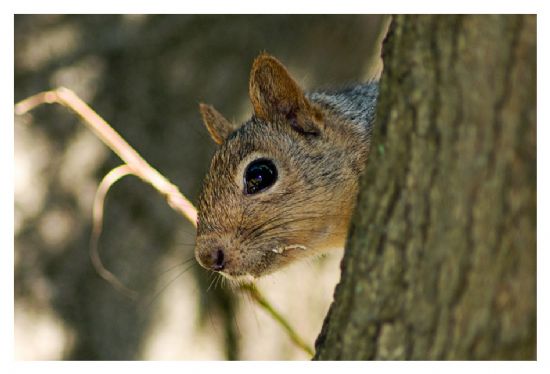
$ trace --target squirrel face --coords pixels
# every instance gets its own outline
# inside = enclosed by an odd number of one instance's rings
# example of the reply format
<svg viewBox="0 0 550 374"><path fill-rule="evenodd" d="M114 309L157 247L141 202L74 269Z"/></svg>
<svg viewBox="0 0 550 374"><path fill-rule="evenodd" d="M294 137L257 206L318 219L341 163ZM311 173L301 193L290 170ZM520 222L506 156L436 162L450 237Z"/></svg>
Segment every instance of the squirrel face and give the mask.
<svg viewBox="0 0 550 374"><path fill-rule="evenodd" d="M208 130L215 142L220 145L214 156L199 199L196 250L196 258L203 267L236 279L255 277L270 273L297 259L314 255L331 248L343 247L357 189L357 177L366 158L365 141L342 131L341 119L309 101L281 63L269 55L262 54L255 61L252 68L249 89L254 111L253 117L241 126L234 126L212 107L204 104L200 105L201 114Z"/></svg>

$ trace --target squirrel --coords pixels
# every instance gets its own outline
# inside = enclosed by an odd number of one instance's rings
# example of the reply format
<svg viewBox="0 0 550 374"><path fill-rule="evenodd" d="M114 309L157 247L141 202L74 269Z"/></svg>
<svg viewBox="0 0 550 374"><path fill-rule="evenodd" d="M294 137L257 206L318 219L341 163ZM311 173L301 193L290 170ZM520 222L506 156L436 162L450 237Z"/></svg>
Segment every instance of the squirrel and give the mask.
<svg viewBox="0 0 550 374"><path fill-rule="evenodd" d="M359 179L368 157L375 113L381 67L373 78L364 83L340 90L304 93L279 60L263 52L253 62L249 83L249 94L254 113L250 120L239 126L230 122L211 106L200 103L200 114L211 137L219 146L214 155L199 198L195 257L205 269L218 272L231 279L248 281L273 272L298 259L322 253L330 249L344 247L350 220L355 204Z"/></svg>

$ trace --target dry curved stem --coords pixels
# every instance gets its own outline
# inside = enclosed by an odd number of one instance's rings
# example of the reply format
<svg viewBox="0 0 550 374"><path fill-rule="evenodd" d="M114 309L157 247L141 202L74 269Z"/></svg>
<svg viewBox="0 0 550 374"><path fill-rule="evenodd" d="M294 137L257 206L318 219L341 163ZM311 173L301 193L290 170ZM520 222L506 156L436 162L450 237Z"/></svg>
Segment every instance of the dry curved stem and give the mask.
<svg viewBox="0 0 550 374"><path fill-rule="evenodd" d="M103 221L104 202L107 193L114 183L115 183L125 176L133 174L132 170L126 163L113 169L104 176L97 189L94 199L92 215L92 219L93 225L92 230L92 234L90 238L90 258L96 270L101 277L113 285L117 290L134 300L139 296L136 291L129 288L122 283L113 273L106 269L101 260L98 248L99 238L101 234Z"/></svg>
<svg viewBox="0 0 550 374"><path fill-rule="evenodd" d="M133 299L137 294L120 282L116 276L105 268L101 261L97 246L102 224L103 204L106 194L111 186L123 177L127 175L133 174L152 186L165 197L170 207L181 214L196 227L197 223L197 211L191 202L182 194L177 186L173 184L150 165L101 117L72 91L63 87L36 94L21 101L15 105L15 113L21 116L40 105L57 103L71 110L79 116L87 127L115 153L121 158L124 164L112 170L104 177L99 186L95 196L93 212L93 230L91 241L90 257L95 268L101 276L119 290ZM273 317L281 326L295 344L309 354L313 355L312 349L304 342L290 325L253 285L244 284L240 288L250 293L255 301Z"/></svg>
<svg viewBox="0 0 550 374"><path fill-rule="evenodd" d="M57 103L62 105L70 109L83 119L88 128L100 139L131 168L132 173L151 185L166 198L169 205L174 209L186 217L192 224L196 226L197 215L196 210L189 200L185 198L178 188L152 167L101 117L73 92L67 88L61 87L54 90L41 93L32 96L16 104L15 109L15 113L19 115L26 113L41 104L48 103L48 104Z"/></svg>

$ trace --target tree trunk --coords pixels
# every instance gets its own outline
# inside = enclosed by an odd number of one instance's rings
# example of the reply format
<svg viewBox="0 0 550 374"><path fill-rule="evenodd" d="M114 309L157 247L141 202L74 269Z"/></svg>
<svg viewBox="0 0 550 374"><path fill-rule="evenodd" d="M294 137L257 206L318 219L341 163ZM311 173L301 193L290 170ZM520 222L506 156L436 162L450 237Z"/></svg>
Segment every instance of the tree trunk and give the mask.
<svg viewBox="0 0 550 374"><path fill-rule="evenodd" d="M342 278L335 292L335 298L316 343L316 359L328 360L405 359L536 359L536 16L403 16L395 18L384 50L385 70L381 84L377 123L366 173L362 176L362 186L342 265Z"/></svg>

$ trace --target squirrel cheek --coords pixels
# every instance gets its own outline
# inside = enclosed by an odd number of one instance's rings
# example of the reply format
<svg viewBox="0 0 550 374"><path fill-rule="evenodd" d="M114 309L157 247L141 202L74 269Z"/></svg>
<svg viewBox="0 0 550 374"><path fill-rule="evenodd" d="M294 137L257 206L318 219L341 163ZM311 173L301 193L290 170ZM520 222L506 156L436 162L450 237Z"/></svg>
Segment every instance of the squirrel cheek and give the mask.
<svg viewBox="0 0 550 374"><path fill-rule="evenodd" d="M344 247L347 233L347 231L344 227L343 229L341 224L337 223L328 223L316 229L316 235L312 239L311 248L318 251L323 251L331 249L340 249Z"/></svg>

